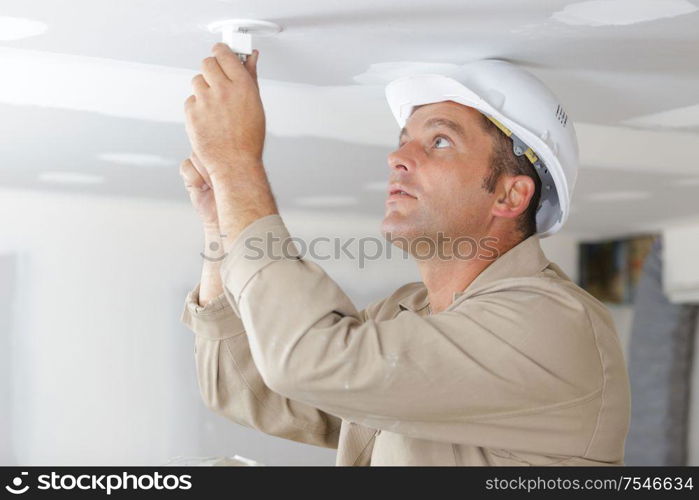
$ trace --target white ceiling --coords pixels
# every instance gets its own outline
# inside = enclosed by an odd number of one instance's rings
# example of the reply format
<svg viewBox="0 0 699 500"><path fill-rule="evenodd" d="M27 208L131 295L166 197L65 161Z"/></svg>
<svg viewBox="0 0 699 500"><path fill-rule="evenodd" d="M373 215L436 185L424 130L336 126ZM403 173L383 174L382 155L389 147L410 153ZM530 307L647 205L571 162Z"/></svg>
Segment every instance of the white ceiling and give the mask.
<svg viewBox="0 0 699 500"><path fill-rule="evenodd" d="M554 0L440 0L268 1L198 0L2 0L0 16L32 19L47 24L44 34L17 40L4 40L0 21L0 133L0 184L10 186L186 200L177 171L178 160L189 153L182 125L182 103L189 91L189 80L217 38L204 29L209 22L233 17L266 19L281 24L284 31L275 37L253 40L261 52L259 73L270 128L265 158L275 192L283 207L344 213L381 214L384 194L375 188L387 177L386 154L396 142L397 129L383 100L383 83L394 76L428 67L433 71L481 58L502 58L521 63L549 84L565 104L579 131L582 167L568 230L593 234L619 234L654 229L671 218L699 216L699 163L694 152L699 138L699 0L600 0L581 2Z"/></svg>

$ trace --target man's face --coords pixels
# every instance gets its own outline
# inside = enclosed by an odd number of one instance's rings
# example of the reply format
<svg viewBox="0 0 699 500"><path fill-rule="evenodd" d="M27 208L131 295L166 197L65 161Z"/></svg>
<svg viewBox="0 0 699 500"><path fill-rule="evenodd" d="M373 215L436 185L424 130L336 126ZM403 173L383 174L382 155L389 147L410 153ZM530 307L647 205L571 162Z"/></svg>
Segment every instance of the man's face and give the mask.
<svg viewBox="0 0 699 500"><path fill-rule="evenodd" d="M401 134L399 148L388 156L390 174L385 216L381 228L384 235L398 236L411 240L420 236L436 237L438 233L454 238L461 236L479 237L491 219L490 212L496 195L483 189L483 181L489 172L492 140L482 127L482 117L478 111L451 101L421 106L413 112Z"/></svg>

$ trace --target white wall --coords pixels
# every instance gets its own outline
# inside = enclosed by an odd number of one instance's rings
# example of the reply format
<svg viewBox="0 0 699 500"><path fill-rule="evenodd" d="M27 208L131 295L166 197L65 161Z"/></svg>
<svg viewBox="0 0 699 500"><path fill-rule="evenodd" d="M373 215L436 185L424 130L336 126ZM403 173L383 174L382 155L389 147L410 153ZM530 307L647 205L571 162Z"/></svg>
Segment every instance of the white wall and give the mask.
<svg viewBox="0 0 699 500"><path fill-rule="evenodd" d="M667 226L663 231L663 252L665 260L663 262L663 286L666 294L673 303L699 304L699 266L696 261L699 250L699 223L695 221L691 224L686 223Z"/></svg>
<svg viewBox="0 0 699 500"><path fill-rule="evenodd" d="M13 363L10 378L0 380L0 384L9 385L13 456L16 463L31 465L50 464L160 464L177 455L244 455L268 464L333 463L333 451L272 439L223 420L205 409L199 399L194 372L192 334L178 322L185 292L197 283L202 242L196 218L187 204L29 192L5 191L0 192L0 253L16 255L18 261L13 324L9 331L1 332L9 341Z"/></svg>

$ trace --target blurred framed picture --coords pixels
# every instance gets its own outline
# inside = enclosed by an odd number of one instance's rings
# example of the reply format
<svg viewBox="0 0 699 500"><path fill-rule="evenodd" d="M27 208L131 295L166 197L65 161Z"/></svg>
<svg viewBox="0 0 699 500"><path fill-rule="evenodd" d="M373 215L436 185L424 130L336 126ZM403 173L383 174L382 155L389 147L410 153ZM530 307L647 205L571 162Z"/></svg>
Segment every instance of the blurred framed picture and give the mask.
<svg viewBox="0 0 699 500"><path fill-rule="evenodd" d="M644 261L650 250L652 243L658 235L644 235L621 239L581 243L579 251L579 285L599 300L604 302L620 304L629 304L633 302L635 295L635 290L642 271Z"/></svg>

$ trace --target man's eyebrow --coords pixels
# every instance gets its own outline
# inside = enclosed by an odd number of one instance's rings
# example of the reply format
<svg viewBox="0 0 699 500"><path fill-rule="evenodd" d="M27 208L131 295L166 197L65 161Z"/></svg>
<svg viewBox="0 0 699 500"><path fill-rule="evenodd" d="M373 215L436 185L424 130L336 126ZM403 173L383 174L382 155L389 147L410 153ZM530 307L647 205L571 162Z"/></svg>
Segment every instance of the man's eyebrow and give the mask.
<svg viewBox="0 0 699 500"><path fill-rule="evenodd" d="M437 118L439 117L427 120L424 125L425 128L434 128L442 126L446 127L452 130L456 133L463 137L467 136L466 135L464 129L460 124L454 121L444 118Z"/></svg>
<svg viewBox="0 0 699 500"><path fill-rule="evenodd" d="M437 118L432 118L426 121L423 127L426 128L436 128L442 126L449 128L462 137L466 137L464 129L460 124L451 120L445 118L435 117ZM399 137L399 143L407 133L406 127L403 127L400 132Z"/></svg>

